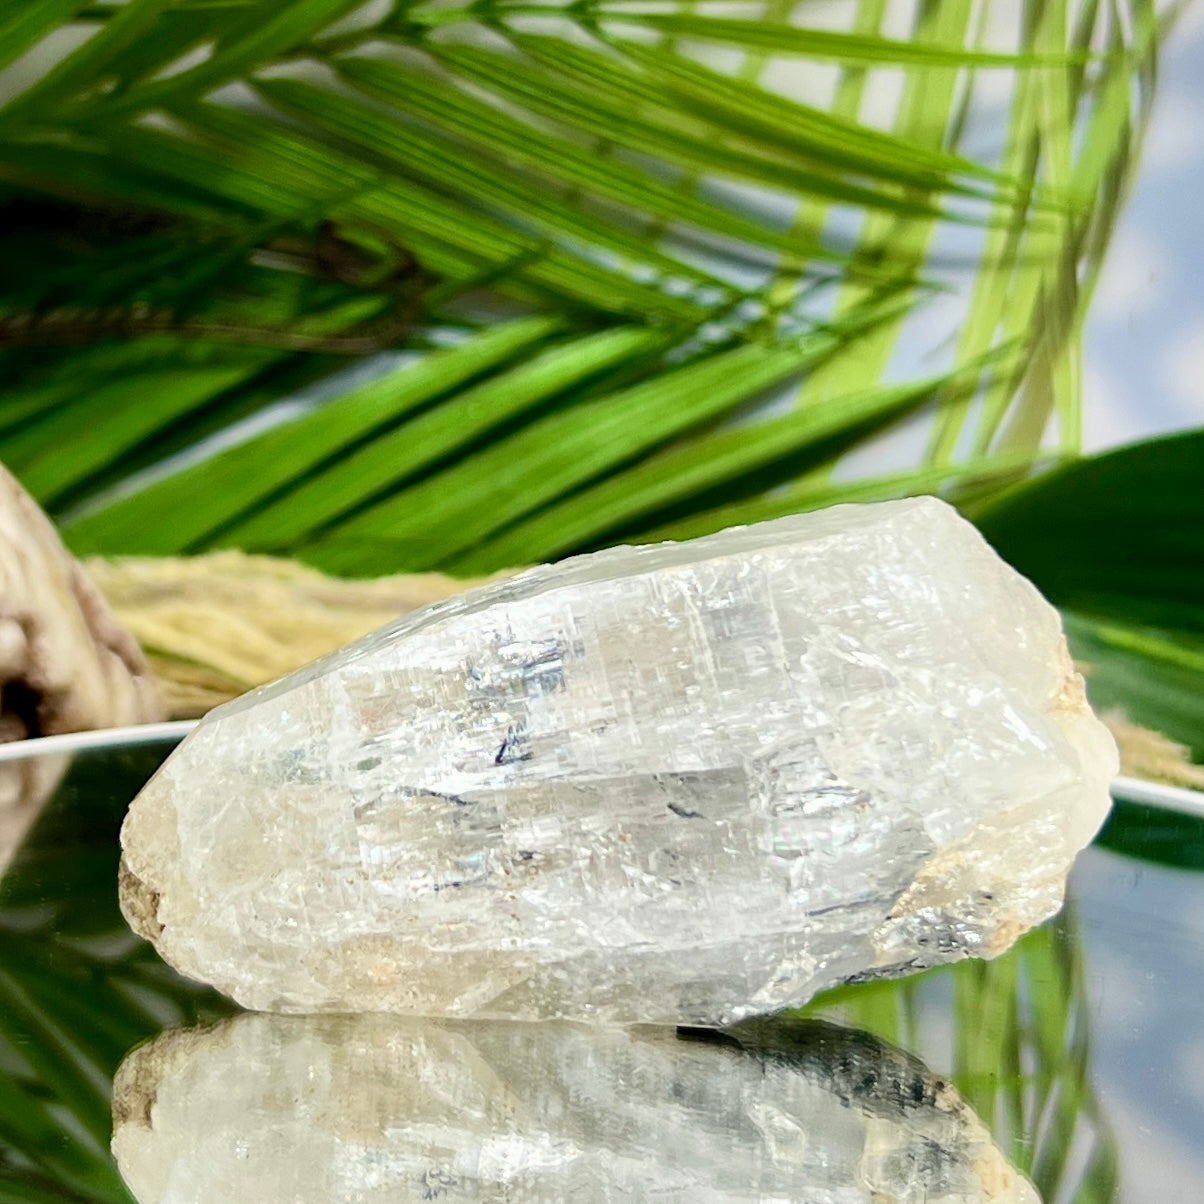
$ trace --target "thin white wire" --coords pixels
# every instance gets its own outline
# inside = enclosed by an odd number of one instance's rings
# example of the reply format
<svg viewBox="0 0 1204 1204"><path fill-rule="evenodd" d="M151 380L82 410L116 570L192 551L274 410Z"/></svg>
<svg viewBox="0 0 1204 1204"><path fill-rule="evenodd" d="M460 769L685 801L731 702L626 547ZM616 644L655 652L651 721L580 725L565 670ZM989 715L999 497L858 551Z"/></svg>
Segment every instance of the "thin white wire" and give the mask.
<svg viewBox="0 0 1204 1204"><path fill-rule="evenodd" d="M1114 799L1178 811L1204 818L1204 793L1188 789L1164 785L1130 777L1118 777L1111 783L1111 792Z"/></svg>
<svg viewBox="0 0 1204 1204"><path fill-rule="evenodd" d="M39 756L72 753L79 751L128 747L138 745L181 740L198 725L199 720L182 720L55 735L0 744L0 763L9 763ZM1128 777L1118 777L1111 783L1111 792L1114 799L1173 810L1204 818L1204 793Z"/></svg>
<svg viewBox="0 0 1204 1204"><path fill-rule="evenodd" d="M52 735L0 744L0 763L18 761L39 756L69 753L91 749L119 748L181 739L196 727L199 720L181 720Z"/></svg>

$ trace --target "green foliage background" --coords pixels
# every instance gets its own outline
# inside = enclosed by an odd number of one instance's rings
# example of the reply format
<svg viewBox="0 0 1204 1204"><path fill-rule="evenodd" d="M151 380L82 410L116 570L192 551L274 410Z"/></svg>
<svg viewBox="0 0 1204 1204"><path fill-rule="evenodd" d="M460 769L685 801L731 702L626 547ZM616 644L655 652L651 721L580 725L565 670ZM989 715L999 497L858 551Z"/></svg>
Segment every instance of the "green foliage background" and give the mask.
<svg viewBox="0 0 1204 1204"><path fill-rule="evenodd" d="M229 545L293 554L348 574L434 567L475 572L650 534L678 535L840 500L940 489L962 498L1031 467L1052 424L1056 455L1078 449L1080 408L1077 335L1147 116L1160 28L1150 3L919 4L898 37L900 4L859 0L844 31L811 27L807 5L653 5L634 2L353 4L345 0L149 0L85 4L13 5L0 24L10 95L0 112L0 197L5 213L0 322L7 384L0 402L0 452L81 551L169 553ZM908 417L929 426L923 456L891 473L839 471L846 452ZM961 312L917 376L913 314L953 292ZM440 349L349 388L337 352ZM827 105L807 105L761 84L767 74L799 79L825 68L836 72ZM864 123L867 94L889 79L899 95L889 129ZM276 403L318 383L326 404L281 415ZM992 110L982 88L1003 78L1010 100ZM1002 10L1007 37L989 33Z"/></svg>

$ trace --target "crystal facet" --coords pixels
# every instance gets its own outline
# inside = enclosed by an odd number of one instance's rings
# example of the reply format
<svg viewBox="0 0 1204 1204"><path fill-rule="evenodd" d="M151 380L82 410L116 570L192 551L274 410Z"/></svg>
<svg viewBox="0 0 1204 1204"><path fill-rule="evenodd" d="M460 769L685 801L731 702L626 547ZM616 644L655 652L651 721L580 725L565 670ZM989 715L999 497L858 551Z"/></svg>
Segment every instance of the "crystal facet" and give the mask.
<svg viewBox="0 0 1204 1204"><path fill-rule="evenodd" d="M801 1003L824 987L997 952L1059 907L1068 866L1105 817L1116 747L1087 705L1055 611L946 504L921 498L793 517L685 543L611 549L529 572L428 608L285 679L212 712L135 800L123 832L122 902L127 916L173 965L259 1010L402 1011L430 1015L714 1023Z"/></svg>
<svg viewBox="0 0 1204 1204"><path fill-rule="evenodd" d="M595 1028L561 1023L434 1022L405 1017L292 1017L248 1015L209 1030L176 1031L138 1049L121 1067L114 1085L114 1151L120 1171L140 1204L246 1200L261 1204L380 1204L421 1200L534 1204L549 1201L656 1201L660 1204L738 1204L765 1201L856 1204L1040 1204L1033 1187L1005 1160L980 1120L952 1088L914 1058L867 1035L815 1022L778 1023L716 1041L680 1040L669 1030Z"/></svg>

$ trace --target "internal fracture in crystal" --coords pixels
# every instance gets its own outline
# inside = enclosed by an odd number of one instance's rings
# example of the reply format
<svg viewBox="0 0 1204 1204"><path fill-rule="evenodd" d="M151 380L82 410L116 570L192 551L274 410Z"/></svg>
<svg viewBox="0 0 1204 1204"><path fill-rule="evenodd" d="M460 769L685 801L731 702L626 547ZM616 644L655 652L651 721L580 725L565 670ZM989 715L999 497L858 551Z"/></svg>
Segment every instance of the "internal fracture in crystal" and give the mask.
<svg viewBox="0 0 1204 1204"><path fill-rule="evenodd" d="M542 568L428 608L293 675L212 712L135 800L123 832L122 901L128 918L174 966L258 1010L397 1011L429 1015L715 1023L802 1003L824 987L1001 951L1060 906L1067 869L1105 817L1116 748L1087 705L1055 611L946 504L921 498L797 516L684 543L613 549Z"/></svg>

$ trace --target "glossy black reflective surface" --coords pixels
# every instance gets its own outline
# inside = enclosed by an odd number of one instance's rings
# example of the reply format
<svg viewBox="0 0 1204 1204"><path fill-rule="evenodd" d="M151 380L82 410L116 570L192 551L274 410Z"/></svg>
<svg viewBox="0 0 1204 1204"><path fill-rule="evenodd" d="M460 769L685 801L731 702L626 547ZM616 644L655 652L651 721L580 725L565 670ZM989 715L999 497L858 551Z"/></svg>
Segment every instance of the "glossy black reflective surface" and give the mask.
<svg viewBox="0 0 1204 1204"><path fill-rule="evenodd" d="M808 1015L843 1027L817 1048L815 1033L796 1016L763 1025L748 1057L788 1050L779 1095L814 1134L876 1113L850 1101L849 1065L861 1075L861 1091L896 1083L899 1065L929 1085L950 1082L1009 1164L1030 1177L1044 1201L1116 1201L1124 1204L1196 1204L1204 1182L1204 823L1143 807L1124 807L1074 871L1070 905L998 962L965 964L898 983L849 988L807 1008ZM116 833L128 801L164 755L164 748L79 755L0 882L0 1201L129 1201L109 1151L111 1080L129 1049L164 1030L217 1020L235 1009L208 990L182 981L132 937L115 908ZM453 1041L414 1021L401 1041L416 1060L402 1079L434 1067L437 1048L444 1079L456 1078L465 1050L487 1051L488 1081L529 1102L520 1125L511 1108L504 1135L509 1158L560 1148L566 1133L609 1134L582 1149L622 1154L601 1103L590 1112L591 1082L600 1101L618 1056L611 1037L537 1032L504 1039L463 1025ZM723 1183L756 1181L754 1139L768 1104L734 1108L729 1126L718 1116L744 1066L729 1043L663 1033L641 1046L660 1070L640 1071L631 1096L610 1092L623 1109L656 1104L657 1082L672 1094L677 1066L689 1066L682 1091L719 1126L673 1173L704 1175L723 1199ZM428 1179L367 1186L347 1198L502 1198L470 1195L436 1157L422 1172ZM582 1069L589 1082L531 1087L530 1067L543 1057L510 1051L542 1042ZM924 1199L924 1161L911 1154L882 1164L881 1199ZM443 1147L421 1100L386 1130ZM353 1040L336 1034L314 1046L287 1027L258 1049L288 1048L291 1060ZM478 1149L462 1108L445 1116L462 1150ZM195 1075L221 1069L208 1047L186 1038ZM351 1076L334 1102L352 1112L370 1096ZM873 1198L821 1193L821 1186L790 1180L799 1200ZM203 1187L177 1184L166 1200L207 1200ZM653 1154L633 1142L622 1161L652 1169ZM573 1197L606 1199L600 1171ZM287 1141L287 1100L271 1138ZM627 1198L639 1198L641 1178L625 1179ZM856 1193L856 1183L823 1185L822 1191ZM513 1181L511 1199L553 1198L522 1193Z"/></svg>

